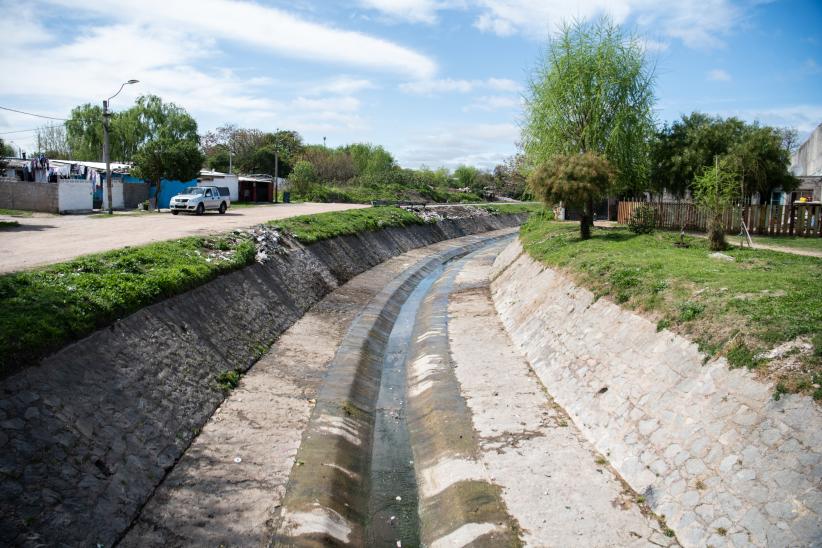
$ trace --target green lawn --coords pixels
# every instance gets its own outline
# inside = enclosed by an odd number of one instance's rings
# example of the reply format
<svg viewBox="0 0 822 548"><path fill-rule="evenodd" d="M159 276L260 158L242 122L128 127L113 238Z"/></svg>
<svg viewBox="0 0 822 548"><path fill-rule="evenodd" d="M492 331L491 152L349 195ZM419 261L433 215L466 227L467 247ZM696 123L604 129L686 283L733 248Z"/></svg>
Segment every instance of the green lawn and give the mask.
<svg viewBox="0 0 822 548"><path fill-rule="evenodd" d="M822 389L812 387L822 381L822 260L766 250L732 249L725 253L735 258L733 262L710 258L706 239L686 238L688 249L674 246L679 235L665 232L638 236L623 228L595 229L591 241L579 240L579 223L556 223L533 216L520 231L524 246L531 256L567 273L579 284L588 288L600 297L607 297L629 308L648 314L657 321L660 329L667 328L692 338L708 355L725 355L733 366L767 369L763 360L755 358L758 353L802 335L812 339L816 350L801 356L800 370L776 375L780 390L813 393L815 398L822 398Z"/></svg>
<svg viewBox="0 0 822 548"><path fill-rule="evenodd" d="M475 206L491 211L492 213L505 214L528 213L538 213L547 216L551 219L553 218L553 212L550 208L546 208L542 203L536 202L510 203L503 203L481 204Z"/></svg>

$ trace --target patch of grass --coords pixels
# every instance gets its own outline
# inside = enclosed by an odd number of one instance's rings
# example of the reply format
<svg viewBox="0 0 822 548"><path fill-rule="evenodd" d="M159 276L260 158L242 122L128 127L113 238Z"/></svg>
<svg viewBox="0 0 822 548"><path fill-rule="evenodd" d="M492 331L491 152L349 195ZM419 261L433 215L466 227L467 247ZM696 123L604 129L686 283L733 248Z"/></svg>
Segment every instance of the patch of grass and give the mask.
<svg viewBox="0 0 822 548"><path fill-rule="evenodd" d="M757 359L755 353L744 343L735 343L726 353L726 358L729 364L733 368L738 368L745 367L749 369L756 369L762 362L762 360Z"/></svg>
<svg viewBox="0 0 822 548"><path fill-rule="evenodd" d="M0 230L15 228L20 226L19 222L15 221L0 221Z"/></svg>
<svg viewBox="0 0 822 548"><path fill-rule="evenodd" d="M485 201L478 195L470 192L466 193L426 186L418 187L395 183L386 183L377 185L362 185L316 186L298 197L303 200L317 202L356 203L369 203L380 200L391 201L415 201L441 203L476 203Z"/></svg>
<svg viewBox="0 0 822 548"><path fill-rule="evenodd" d="M788 393L789 391L784 382L779 381L776 385L773 397L774 401L779 401L783 395Z"/></svg>
<svg viewBox="0 0 822 548"><path fill-rule="evenodd" d="M720 536L726 536L728 532L726 528L722 527L718 527L716 531Z"/></svg>
<svg viewBox="0 0 822 548"><path fill-rule="evenodd" d="M230 391L238 386L242 374L237 370L230 370L220 373L216 378L217 384L225 391Z"/></svg>
<svg viewBox="0 0 822 548"><path fill-rule="evenodd" d="M624 228L594 228L591 240L580 240L578 223L549 222L533 214L519 232L526 251L534 258L569 275L576 283L589 289L597 296L609 298L630 309L649 314L656 319L658 329L668 329L688 337L699 344L700 349L712 355L726 355L732 366L758 367L762 372L767 371L754 356L801 335L810 336L814 343L814 353L802 355L802 368L783 374L794 377L784 379L789 389L798 381L822 372L822 263L819 259L765 250L731 249L725 253L734 257L735 261L722 261L709 258L707 240L686 236L687 248L675 247L679 234L661 231L648 235L637 235ZM813 383L800 384L802 393L814 392Z"/></svg>
<svg viewBox="0 0 822 548"><path fill-rule="evenodd" d="M32 217L33 213L32 211L21 210L2 208L0 208L0 215L15 217Z"/></svg>
<svg viewBox="0 0 822 548"><path fill-rule="evenodd" d="M373 231L391 227L399 227L417 224L423 224L423 220L414 213L395 207L376 207L293 217L281 220L271 221L267 224L289 233L302 243L308 244L342 235L350 235L366 231Z"/></svg>
<svg viewBox="0 0 822 548"><path fill-rule="evenodd" d="M218 275L251 264L255 255L255 246L249 236L233 235L216 245L213 238L192 237L86 256L70 261L33 270L0 275L0 377L27 366L61 347L150 304L178 294L205 283ZM218 255L215 245L223 249Z"/></svg>
<svg viewBox="0 0 822 548"><path fill-rule="evenodd" d="M598 455L595 461L597 465L603 466L607 464L609 462L604 457L600 455L599 457Z"/></svg>

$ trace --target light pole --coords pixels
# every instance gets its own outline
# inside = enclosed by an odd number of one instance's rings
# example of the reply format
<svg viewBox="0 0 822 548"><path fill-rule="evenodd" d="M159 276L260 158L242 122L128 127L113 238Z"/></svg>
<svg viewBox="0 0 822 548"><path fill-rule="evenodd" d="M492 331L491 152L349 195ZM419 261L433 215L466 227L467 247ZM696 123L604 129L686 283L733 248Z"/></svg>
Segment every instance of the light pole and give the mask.
<svg viewBox="0 0 822 548"><path fill-rule="evenodd" d="M117 93L103 101L104 154L104 161L106 165L106 189L108 196L108 213L113 214L112 197L112 185L109 152L109 116L108 107L109 101L115 97L121 92L125 85L137 84L139 81L134 78L123 83Z"/></svg>

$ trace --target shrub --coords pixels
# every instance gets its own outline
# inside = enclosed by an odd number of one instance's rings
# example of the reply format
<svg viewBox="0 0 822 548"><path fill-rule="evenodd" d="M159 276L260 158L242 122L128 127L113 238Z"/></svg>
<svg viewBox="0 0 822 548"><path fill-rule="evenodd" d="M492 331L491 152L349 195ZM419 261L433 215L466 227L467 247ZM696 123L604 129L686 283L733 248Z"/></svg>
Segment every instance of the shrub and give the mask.
<svg viewBox="0 0 822 548"><path fill-rule="evenodd" d="M650 205L642 204L634 210L628 222L628 226L631 231L637 234L650 234L654 232L656 224L656 211Z"/></svg>

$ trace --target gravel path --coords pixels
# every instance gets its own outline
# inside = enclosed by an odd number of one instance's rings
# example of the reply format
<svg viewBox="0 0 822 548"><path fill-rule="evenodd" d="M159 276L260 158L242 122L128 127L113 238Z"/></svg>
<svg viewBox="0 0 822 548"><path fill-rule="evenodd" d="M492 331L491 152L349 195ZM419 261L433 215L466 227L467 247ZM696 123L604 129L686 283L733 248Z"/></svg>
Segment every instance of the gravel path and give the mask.
<svg viewBox="0 0 822 548"><path fill-rule="evenodd" d="M116 214L111 218L86 215L78 216L36 215L26 218L13 218L0 215L0 220L16 220L21 226L0 231L0 274L68 260L82 255L188 236L218 233L240 228L247 228L266 221L301 215L343 210L368 206L357 204L301 203L297 204L276 204L230 209L226 214L208 213L201 216L191 215L172 215L168 212L157 214Z"/></svg>

